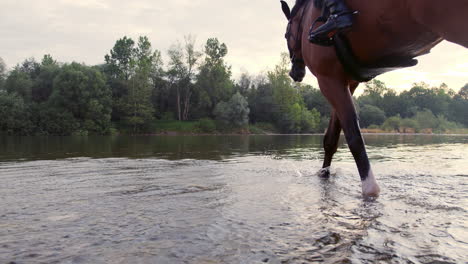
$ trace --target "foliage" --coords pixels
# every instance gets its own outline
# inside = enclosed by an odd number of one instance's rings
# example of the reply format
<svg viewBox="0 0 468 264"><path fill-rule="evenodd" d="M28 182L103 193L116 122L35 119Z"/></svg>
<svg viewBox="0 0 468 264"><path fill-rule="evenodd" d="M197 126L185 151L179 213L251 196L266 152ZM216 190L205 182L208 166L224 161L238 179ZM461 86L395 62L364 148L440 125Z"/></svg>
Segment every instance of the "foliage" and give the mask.
<svg viewBox="0 0 468 264"><path fill-rule="evenodd" d="M383 122L382 128L387 131L393 131L400 132L400 128L401 124L402 121L400 116L399 115L388 118L384 123Z"/></svg>
<svg viewBox="0 0 468 264"><path fill-rule="evenodd" d="M185 45L182 47L181 43L173 44L168 51L169 59L170 57L169 67L167 74L170 89L174 91L176 98L175 102L177 117L178 120L188 120L192 103L192 98L194 87L193 83L196 72L196 67L202 54L195 50L195 38L191 36L185 36Z"/></svg>
<svg viewBox="0 0 468 264"><path fill-rule="evenodd" d="M228 52L227 46L214 37L207 40L205 47L205 59L203 63L200 67L200 72L197 77L196 86L196 111L208 116L213 113L216 106L222 101L227 102L234 92L234 85L231 79L231 68L225 63L224 59Z"/></svg>
<svg viewBox="0 0 468 264"><path fill-rule="evenodd" d="M426 133L444 133L448 131L453 131L462 128L460 124L450 121L444 116L441 115L435 116L430 110L426 109L418 112L411 118L406 118L402 119L398 116L391 117L386 120L382 126L383 129L387 131L393 131L407 133L421 132Z"/></svg>
<svg viewBox="0 0 468 264"><path fill-rule="evenodd" d="M106 85L104 77L100 72L92 68L76 63L63 66L60 73L55 78L53 84L54 90L49 100L52 105L62 112L68 111L71 115L79 124L79 128L93 133L103 134L108 133L110 126L111 104L111 93L110 88Z"/></svg>
<svg viewBox="0 0 468 264"><path fill-rule="evenodd" d="M316 132L318 128L320 121L320 115L317 110L314 109L310 111L302 105L295 103L285 112L281 116L279 123L280 127L283 132L290 133L307 133Z"/></svg>
<svg viewBox="0 0 468 264"><path fill-rule="evenodd" d="M259 122L255 124L251 124L249 127L250 132L253 134L265 134L278 133L278 132L274 125L270 123L263 122Z"/></svg>
<svg viewBox="0 0 468 264"><path fill-rule="evenodd" d="M0 91L4 90L3 89L5 78L6 80L7 70L6 65L1 57L0 58Z"/></svg>
<svg viewBox="0 0 468 264"><path fill-rule="evenodd" d="M360 110L360 122L361 126L365 127L369 127L371 125L381 125L385 120L386 119L384 111L377 107L372 105L364 105Z"/></svg>
<svg viewBox="0 0 468 264"><path fill-rule="evenodd" d="M248 117L250 111L247 100L239 93L235 93L228 102L221 102L217 104L214 111L214 116L215 114L217 120L227 125L234 127L241 127L247 125L249 121Z"/></svg>
<svg viewBox="0 0 468 264"><path fill-rule="evenodd" d="M153 51L151 43L147 37L140 36L137 43L130 38L126 37L118 40L115 44L109 55L105 55L106 65L104 71L108 77L108 84L112 89L113 101L113 113L112 120L119 122L120 126L127 130L131 129L132 133L147 131L154 117L155 108L153 104L155 93L155 84L159 82L162 77L162 63L160 51Z"/></svg>
<svg viewBox="0 0 468 264"><path fill-rule="evenodd" d="M6 90L9 94L16 94L20 96L24 100L28 102L32 99L32 90L33 82L31 78L27 72L22 71L22 69L17 66L9 75L7 79L5 84Z"/></svg>
<svg viewBox="0 0 468 264"><path fill-rule="evenodd" d="M320 115L318 111L314 109L310 110L305 106L304 100L298 89L294 87L288 74L289 70L289 59L287 54L282 54L281 60L274 70L268 73L268 77L272 92L272 109L274 109L272 119L280 130L285 133L304 133L316 131L319 126L320 120Z"/></svg>
<svg viewBox="0 0 468 264"><path fill-rule="evenodd" d="M216 122L211 119L207 118L203 118L199 120L197 126L200 132L208 133L212 133L216 131Z"/></svg>
<svg viewBox="0 0 468 264"><path fill-rule="evenodd" d="M198 129L199 122L195 121L189 121L167 120L159 120L154 122L154 126L156 127L155 132L159 133L168 132L192 133L198 133L199 131L199 127Z"/></svg>
<svg viewBox="0 0 468 264"><path fill-rule="evenodd" d="M195 37L187 36L182 43L176 42L168 51L169 62L164 65L160 51L154 50L148 38L142 35L135 41L128 37L119 38L105 58L105 64L90 67L79 63L62 64L45 54L40 63L31 57L7 72L4 62L0 59L0 132L22 135L40 134L49 135L80 135L116 133L116 129L130 133L166 132L173 131L185 133L213 133L220 130L246 132L248 127L252 133L278 132L285 133L301 133L322 132L327 128L330 117L331 107L320 90L309 85L293 83L288 74L291 66L288 54L282 54L280 62L269 72L254 77L245 71L236 81L232 80L231 68L226 62L228 47L216 38L209 38L205 43L203 52L196 50ZM399 132L444 133L448 131L465 131L463 127L468 127L468 83L457 92L442 84L436 88L424 83L414 83L410 90L398 93L377 79L366 84L362 96L354 98L360 117L360 122L363 127Z"/></svg>
<svg viewBox="0 0 468 264"><path fill-rule="evenodd" d="M134 46L135 42L130 38L125 36L121 39L117 40L114 46L110 51L110 56L109 54L105 55L105 60L107 65L106 70L107 75L111 78L125 80L129 80L134 70L135 61L135 48Z"/></svg>
<svg viewBox="0 0 468 264"><path fill-rule="evenodd" d="M30 133L32 128L32 124L29 117L29 113L26 105L23 100L19 95L15 94L8 94L4 92L0 91L0 131L4 131L10 134L21 135L26 135Z"/></svg>

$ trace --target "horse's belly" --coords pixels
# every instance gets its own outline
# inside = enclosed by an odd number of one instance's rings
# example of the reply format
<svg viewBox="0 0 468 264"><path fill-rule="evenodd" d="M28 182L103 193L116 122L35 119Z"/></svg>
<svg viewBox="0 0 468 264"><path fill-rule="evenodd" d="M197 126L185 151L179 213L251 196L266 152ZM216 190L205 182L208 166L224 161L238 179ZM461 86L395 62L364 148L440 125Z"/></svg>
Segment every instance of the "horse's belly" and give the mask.
<svg viewBox="0 0 468 264"><path fill-rule="evenodd" d="M381 57L395 56L406 57L415 57L429 52L431 48L441 41L441 38L414 21L411 16L404 0L386 0L378 1L356 0L350 0L349 3L352 9L359 11L354 24L353 29L349 36L353 49L357 57L364 62L374 61Z"/></svg>

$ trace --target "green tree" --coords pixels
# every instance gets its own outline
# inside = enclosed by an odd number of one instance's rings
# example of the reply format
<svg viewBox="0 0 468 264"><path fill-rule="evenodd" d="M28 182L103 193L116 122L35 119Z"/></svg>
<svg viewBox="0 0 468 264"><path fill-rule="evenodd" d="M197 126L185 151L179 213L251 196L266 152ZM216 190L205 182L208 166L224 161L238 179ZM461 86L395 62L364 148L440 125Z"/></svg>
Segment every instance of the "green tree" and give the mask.
<svg viewBox="0 0 468 264"><path fill-rule="evenodd" d="M231 79L231 68L225 63L224 59L228 52L226 44L222 43L216 38L209 38L205 45L205 59L200 67L200 71L197 77L196 87L197 97L197 103L196 107L198 111L208 115L212 113L216 105L220 102L229 100L233 93L234 87L233 81Z"/></svg>
<svg viewBox="0 0 468 264"><path fill-rule="evenodd" d="M429 109L425 109L422 111L417 112L413 119L418 123L418 127L421 129L429 129L436 128L437 126L437 118Z"/></svg>
<svg viewBox="0 0 468 264"><path fill-rule="evenodd" d="M274 105L276 106L271 109L277 110L273 112L275 125L282 131L287 133L291 132L295 133L308 132L311 130L317 129L320 122L320 115L317 110L313 109L311 113L306 107L303 99L297 88L293 86L293 84L288 74L289 70L289 57L287 53L282 53L280 63L276 66L274 70L268 73L268 79L272 88Z"/></svg>
<svg viewBox="0 0 468 264"><path fill-rule="evenodd" d="M468 127L468 85L465 85L453 99L449 106L449 119L451 120L462 124L466 127Z"/></svg>
<svg viewBox="0 0 468 264"><path fill-rule="evenodd" d="M250 91L248 98L249 106L251 110L249 117L251 122L255 123L260 122L267 122L271 123L275 122L275 116L279 111L278 106L275 102L273 95L273 89L272 85L268 82L264 81L265 82L260 83L254 88Z"/></svg>
<svg viewBox="0 0 468 264"><path fill-rule="evenodd" d="M417 106L418 112L424 109L428 109L436 115L442 114L443 115L448 115L448 108L451 97L442 89L436 87L430 88L428 84L422 83L415 83L412 88L408 91L403 92L401 95L404 98L408 99L410 106Z"/></svg>
<svg viewBox="0 0 468 264"><path fill-rule="evenodd" d="M166 72L164 69L164 64L162 58L161 51L155 50L153 54L151 69L150 77L153 88L152 90L151 99L155 112L156 116L160 116L169 109L169 104L168 99L170 95L169 86L166 80Z"/></svg>
<svg viewBox="0 0 468 264"><path fill-rule="evenodd" d="M393 131L400 132L400 129L402 120L400 116L399 115L388 118L388 119L383 123L382 128L387 131Z"/></svg>
<svg viewBox="0 0 468 264"><path fill-rule="evenodd" d="M153 119L154 109L151 101L151 97L154 87L152 81L153 70L158 66L154 64L160 63L160 55L158 51L153 51L152 46L149 40L146 36L140 36L137 45L134 49L134 57L132 60L135 64L134 73L129 80L128 93L123 97L124 119L125 124L133 128L133 133L149 129L149 125Z"/></svg>
<svg viewBox="0 0 468 264"><path fill-rule="evenodd" d="M111 100L111 93L110 89L106 84L104 76L97 70L78 63L71 63L62 67L61 71L56 77L53 84L54 90L51 96L50 101L51 105L58 111L62 111L71 113L70 117L76 120L79 124L79 129L95 133L103 134L108 132L110 128ZM70 121L72 124L74 121Z"/></svg>
<svg viewBox="0 0 468 264"><path fill-rule="evenodd" d="M240 77L238 81L235 84L234 88L235 92L239 92L242 96L246 97L248 96L250 91L254 85L253 77L248 74L249 73L243 72Z"/></svg>
<svg viewBox="0 0 468 264"><path fill-rule="evenodd" d="M105 59L107 66L107 73L111 78L123 80L129 80L131 76L134 72L135 60L135 42L130 38L124 36L124 37L116 41L114 47L110 50L110 54L105 55Z"/></svg>
<svg viewBox="0 0 468 264"><path fill-rule="evenodd" d="M372 105L381 108L382 106L382 102L384 95L390 90L386 87L385 83L376 79L371 80L373 81L368 82L365 84L365 88L363 94L359 98L358 102L360 107L364 106L365 105Z"/></svg>
<svg viewBox="0 0 468 264"><path fill-rule="evenodd" d="M318 111L314 109L310 111L303 105L299 103L295 103L289 107L288 107L287 111L281 113L280 118L278 121L278 124L281 130L287 133L303 133L316 132L320 122L320 115Z"/></svg>
<svg viewBox="0 0 468 264"><path fill-rule="evenodd" d="M416 122L416 120L410 118L406 118L401 120L400 127L404 130L401 132L406 133L404 132L409 132L408 129L413 129L415 133L416 132L419 132L420 128L418 122ZM412 130L411 132L413 132Z"/></svg>
<svg viewBox="0 0 468 264"><path fill-rule="evenodd" d="M468 100L468 83L466 84L462 87L458 93L458 95L462 98L460 99L467 100Z"/></svg>
<svg viewBox="0 0 468 264"><path fill-rule="evenodd" d="M28 108L24 101L22 97L17 94L8 94L3 91L0 91L0 131L7 132L8 134L19 135L27 135L31 133L33 129L33 125L30 121Z"/></svg>
<svg viewBox="0 0 468 264"><path fill-rule="evenodd" d="M32 95L32 90L33 82L28 73L22 71L20 67L17 66L13 71L11 71L5 83L5 87L6 91L10 94L16 94L20 96L27 102L31 101Z"/></svg>
<svg viewBox="0 0 468 264"><path fill-rule="evenodd" d="M386 119L384 111L377 107L372 105L365 105L360 109L359 116L360 116L359 120L362 127L368 127L371 125L381 125L385 120Z"/></svg>
<svg viewBox="0 0 468 264"><path fill-rule="evenodd" d="M306 105L309 110L315 109L319 112L322 117L329 117L329 116L331 112L331 106L323 95L320 90L309 85L301 85L300 88L300 93L303 98Z"/></svg>
<svg viewBox="0 0 468 264"><path fill-rule="evenodd" d="M156 86L159 85L163 77L161 55L159 51L152 49L152 44L146 36L140 36L137 43L130 38L126 37L118 40L115 44L109 55L105 55L106 63L105 71L108 76L108 82L112 89L113 104L112 119L117 122L124 128L131 128L134 133L148 129L150 124L154 117L155 107L152 102L158 100L153 97L158 96L154 91Z"/></svg>
<svg viewBox="0 0 468 264"><path fill-rule="evenodd" d="M395 116L399 114L402 115L408 107L407 102L398 96L395 90L389 88L383 97L381 102L380 107L384 112L386 116Z"/></svg>
<svg viewBox="0 0 468 264"><path fill-rule="evenodd" d="M53 88L53 81L60 71L60 67L56 61L49 55L44 55L40 66L40 70L37 76L33 81L33 84L31 88L32 96L32 101L38 103L46 102L49 98L52 92Z"/></svg>
<svg viewBox="0 0 468 264"><path fill-rule="evenodd" d="M7 76L7 72L6 65L1 57L0 58L0 91L2 91L3 90L4 82Z"/></svg>
<svg viewBox="0 0 468 264"><path fill-rule="evenodd" d="M186 36L184 47L179 43L172 45L168 51L169 59L169 68L167 72L167 75L171 89L175 90L176 97L175 103L178 120L188 120L192 103L191 103L194 87L194 80L199 60L201 56L200 52L196 51L195 46L195 38L192 36Z"/></svg>
<svg viewBox="0 0 468 264"><path fill-rule="evenodd" d="M247 100L239 93L235 93L228 102L221 102L217 104L215 108L214 113L217 119L225 124L230 125L236 127L241 127L247 125L249 121L249 115L250 109L249 109Z"/></svg>
<svg viewBox="0 0 468 264"><path fill-rule="evenodd" d="M382 97L389 89L386 87L385 83L377 79L373 79L365 84L365 89L363 95L373 95Z"/></svg>

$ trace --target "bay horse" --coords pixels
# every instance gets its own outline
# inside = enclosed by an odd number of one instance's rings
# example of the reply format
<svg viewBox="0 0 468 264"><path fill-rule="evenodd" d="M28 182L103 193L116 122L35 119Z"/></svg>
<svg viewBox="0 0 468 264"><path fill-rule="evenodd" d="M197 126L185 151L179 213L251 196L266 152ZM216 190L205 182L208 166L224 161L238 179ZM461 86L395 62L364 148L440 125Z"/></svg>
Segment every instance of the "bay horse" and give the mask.
<svg viewBox="0 0 468 264"><path fill-rule="evenodd" d="M359 12L355 16L351 31L346 33L346 38L352 50L354 57L365 65L376 65L385 60L397 58L407 66L414 66L415 57L429 53L430 49L445 39L468 48L468 30L463 26L468 26L468 0L356 0L345 0L350 9ZM365 144L360 131L358 116L353 103L352 96L360 82L369 80L385 70L360 78L345 68L346 60L340 60L337 50L333 47L326 47L308 43L309 30L317 18L321 16L320 4L321 0L297 0L291 11L288 5L282 0L282 9L288 20L286 39L292 62L292 69L289 75L296 81L301 81L305 74L305 66L316 77L321 91L333 108L330 121L323 140L325 154L322 168L318 174L328 178L332 158L337 150L341 130L343 130L348 145L357 165L362 185L362 193L364 197L375 197L379 195L380 189L371 168L365 148Z"/></svg>

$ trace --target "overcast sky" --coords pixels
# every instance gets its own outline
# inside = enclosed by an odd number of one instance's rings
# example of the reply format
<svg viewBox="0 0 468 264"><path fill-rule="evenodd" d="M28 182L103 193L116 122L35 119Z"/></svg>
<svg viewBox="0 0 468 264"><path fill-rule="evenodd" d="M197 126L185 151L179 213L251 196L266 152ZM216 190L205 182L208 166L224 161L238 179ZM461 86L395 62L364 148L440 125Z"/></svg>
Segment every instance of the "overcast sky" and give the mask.
<svg viewBox="0 0 468 264"><path fill-rule="evenodd" d="M286 22L280 8L279 0L125 0L0 0L0 55L10 68L27 58L34 57L39 61L44 54L50 54L60 62L83 62L90 65L103 63L105 54L112 48L116 40L124 36L129 36L135 39L142 34L148 36L154 47L165 54L171 44L189 34L195 35L200 50L207 38L214 37L227 44L229 51L227 62L231 65L235 77L245 71L254 75L269 70L278 62L280 53L287 51L284 38ZM377 77L391 87L399 90L410 87L413 82L423 81L437 86L444 82L456 91L468 82L468 49L444 41L433 50L431 54L421 57L418 66L385 74ZM316 85L315 79L307 77L306 82ZM289 0L291 6L295 0Z"/></svg>

